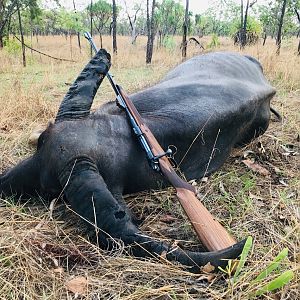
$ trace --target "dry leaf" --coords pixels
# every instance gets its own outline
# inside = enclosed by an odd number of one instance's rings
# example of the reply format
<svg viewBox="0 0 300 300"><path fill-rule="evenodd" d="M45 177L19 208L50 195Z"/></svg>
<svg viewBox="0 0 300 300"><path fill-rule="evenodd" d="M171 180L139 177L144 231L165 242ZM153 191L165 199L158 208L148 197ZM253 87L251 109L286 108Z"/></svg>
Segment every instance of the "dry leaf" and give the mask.
<svg viewBox="0 0 300 300"><path fill-rule="evenodd" d="M52 260L55 267L59 267L59 263L57 259L53 257L51 257L51 261Z"/></svg>
<svg viewBox="0 0 300 300"><path fill-rule="evenodd" d="M197 277L197 281L201 281L205 280L210 283L211 281L212 283L213 279L217 276L213 274L204 274L206 275L201 275L198 279Z"/></svg>
<svg viewBox="0 0 300 300"><path fill-rule="evenodd" d="M268 176L270 173L267 169L263 167L256 163L252 162L253 161L246 159L248 160L242 160L243 163L249 168L253 171L258 173L264 176Z"/></svg>
<svg viewBox="0 0 300 300"><path fill-rule="evenodd" d="M167 251L163 251L160 255L160 257L165 260L166 260L166 257L168 252Z"/></svg>
<svg viewBox="0 0 300 300"><path fill-rule="evenodd" d="M54 198L51 202L49 208L50 213L49 214L50 219L53 220L53 212L55 208L55 205L57 201L57 198Z"/></svg>
<svg viewBox="0 0 300 300"><path fill-rule="evenodd" d="M58 267L58 268L53 269L53 272L57 274L62 275L64 273L64 269L62 267Z"/></svg>
<svg viewBox="0 0 300 300"><path fill-rule="evenodd" d="M87 289L88 282L86 278L82 276L78 276L70 280L66 283L66 289L76 294L82 295L86 293Z"/></svg>
<svg viewBox="0 0 300 300"><path fill-rule="evenodd" d="M157 289L157 291L163 292L167 292L171 290L174 286L175 285L167 285L169 286L164 286Z"/></svg>
<svg viewBox="0 0 300 300"><path fill-rule="evenodd" d="M266 153L266 151L262 143L260 142L258 142L258 148L261 153Z"/></svg>
<svg viewBox="0 0 300 300"><path fill-rule="evenodd" d="M166 223L171 223L175 221L176 220L177 220L176 218L171 215L165 214L167 215L164 215L160 217L160 221Z"/></svg>
<svg viewBox="0 0 300 300"><path fill-rule="evenodd" d="M255 156L255 153L253 151L249 150L243 152L243 157L246 158L248 158L246 157L250 155Z"/></svg>
<svg viewBox="0 0 300 300"><path fill-rule="evenodd" d="M197 186L197 183L195 179L193 179L188 182L193 186Z"/></svg>
<svg viewBox="0 0 300 300"><path fill-rule="evenodd" d="M208 181L208 177L203 177L202 179L201 177L201 182L206 183Z"/></svg>
<svg viewBox="0 0 300 300"><path fill-rule="evenodd" d="M210 273L215 270L215 267L214 266L209 263L211 262L208 262L205 266L201 267L201 269L203 272Z"/></svg>
<svg viewBox="0 0 300 300"><path fill-rule="evenodd" d="M285 186L289 186L288 185L281 177L279 180L279 184L280 183Z"/></svg>
<svg viewBox="0 0 300 300"><path fill-rule="evenodd" d="M264 200L264 198L260 196L253 194L250 192L249 191L249 196L251 199L260 200Z"/></svg>
<svg viewBox="0 0 300 300"><path fill-rule="evenodd" d="M1 127L0 130L4 131L8 131L8 125L5 125Z"/></svg>
<svg viewBox="0 0 300 300"><path fill-rule="evenodd" d="M38 230L42 228L43 226L44 228L44 226L47 222L45 220L41 220L35 227L36 230Z"/></svg>
<svg viewBox="0 0 300 300"><path fill-rule="evenodd" d="M219 189L222 195L225 196L227 195L227 193L222 182L220 182L219 185Z"/></svg>

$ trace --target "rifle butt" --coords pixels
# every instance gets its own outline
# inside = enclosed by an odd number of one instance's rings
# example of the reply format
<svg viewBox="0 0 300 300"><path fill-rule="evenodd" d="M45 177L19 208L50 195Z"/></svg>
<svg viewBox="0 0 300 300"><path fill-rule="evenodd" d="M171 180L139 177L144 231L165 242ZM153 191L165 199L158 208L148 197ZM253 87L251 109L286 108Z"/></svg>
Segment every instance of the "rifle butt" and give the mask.
<svg viewBox="0 0 300 300"><path fill-rule="evenodd" d="M227 231L212 215L199 200L195 195L193 191L182 188L176 188L178 198L185 212L192 224L202 244L210 251L215 251L222 250L231 246L237 243L235 240Z"/></svg>

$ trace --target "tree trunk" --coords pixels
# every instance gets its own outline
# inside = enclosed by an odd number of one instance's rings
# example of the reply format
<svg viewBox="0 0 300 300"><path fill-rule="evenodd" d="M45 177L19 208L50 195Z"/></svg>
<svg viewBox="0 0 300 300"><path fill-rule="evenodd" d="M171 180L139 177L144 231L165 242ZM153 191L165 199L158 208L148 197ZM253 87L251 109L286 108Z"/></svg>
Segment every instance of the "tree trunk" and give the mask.
<svg viewBox="0 0 300 300"><path fill-rule="evenodd" d="M152 55L152 53L150 53L150 49L151 45L150 46L151 40L151 35L150 18L150 14L149 9L150 11L149 4L149 0L147 0L147 41L146 58L146 62L147 64L151 63Z"/></svg>
<svg viewBox="0 0 300 300"><path fill-rule="evenodd" d="M103 43L101 31L99 31L100 43L100 47L102 50L103 47Z"/></svg>
<svg viewBox="0 0 300 300"><path fill-rule="evenodd" d="M22 24L20 11L19 2L18 0L17 5L17 11L18 15L19 27L21 38L22 50L22 54L23 66L26 67L26 60L25 49L24 40Z"/></svg>
<svg viewBox="0 0 300 300"><path fill-rule="evenodd" d="M136 41L137 37L136 33L136 29L135 24L132 28L131 35L131 44L134 45Z"/></svg>
<svg viewBox="0 0 300 300"><path fill-rule="evenodd" d="M146 63L149 64L151 63L153 52L154 30L154 16L155 4L155 0L152 0L152 4L151 17L150 15L149 0L147 0L147 29L148 35L147 44L146 59Z"/></svg>
<svg viewBox="0 0 300 300"><path fill-rule="evenodd" d="M81 54L81 43L80 36L80 32L77 32L77 36L78 44L80 51Z"/></svg>
<svg viewBox="0 0 300 300"><path fill-rule="evenodd" d="M0 51L4 46L4 41L3 43L4 33L4 25L5 27L4 20L4 13L5 5L4 1L1 0L0 3Z"/></svg>
<svg viewBox="0 0 300 300"><path fill-rule="evenodd" d="M267 37L267 35L268 34L264 33L263 44L261 45L265 46L266 41Z"/></svg>
<svg viewBox="0 0 300 300"><path fill-rule="evenodd" d="M73 58L73 54L72 41L72 34L70 31L70 49L71 61Z"/></svg>
<svg viewBox="0 0 300 300"><path fill-rule="evenodd" d="M242 33L243 35L242 31L244 22L243 19L244 15L243 6L243 0L241 0L241 17L240 30L238 34L239 39L238 44L242 45L241 44L242 38Z"/></svg>
<svg viewBox="0 0 300 300"><path fill-rule="evenodd" d="M295 8L294 8L296 15L300 26L300 12L297 12L299 11ZM297 47L298 55L300 55L300 39L299 38L298 48ZM297 35L297 37L300 38L300 30L299 28Z"/></svg>
<svg viewBox="0 0 300 300"><path fill-rule="evenodd" d="M80 51L81 54L81 46L80 37L80 33L78 30L77 35L78 44ZM73 0L73 5L74 11L76 15L75 21L78 22L77 12L76 9L75 0Z"/></svg>
<svg viewBox="0 0 300 300"><path fill-rule="evenodd" d="M9 42L9 36L11 29L11 19L12 15L10 15L8 20L7 27L7 39Z"/></svg>
<svg viewBox="0 0 300 300"><path fill-rule="evenodd" d="M36 42L38 46L39 43L38 36L38 30L36 30L35 34L36 38Z"/></svg>
<svg viewBox="0 0 300 300"><path fill-rule="evenodd" d="M183 32L182 47L182 57L185 58L186 58L187 52L187 37L186 39L188 28L188 14L189 4L189 0L186 0L186 4L185 17L183 28Z"/></svg>
<svg viewBox="0 0 300 300"><path fill-rule="evenodd" d="M93 1L91 0L90 5L90 33L92 37L93 34L93 18L92 11ZM90 56L93 57L93 49L91 45L90 48Z"/></svg>
<svg viewBox="0 0 300 300"><path fill-rule="evenodd" d="M117 36L116 38L117 32L117 25L116 27L117 21L117 12L116 1L114 0L112 0L113 6L113 22L112 27L113 43L113 53L117 54Z"/></svg>
<svg viewBox="0 0 300 300"><path fill-rule="evenodd" d="M30 38L31 48L34 46L33 45L33 29L31 28L30 34ZM33 56L33 52L32 49L31 50L31 56Z"/></svg>
<svg viewBox="0 0 300 300"><path fill-rule="evenodd" d="M241 36L241 47L244 48L247 42L247 22L248 14L249 4L249 0L247 0L246 9L245 8L245 13L243 21L243 25L241 31L242 29Z"/></svg>
<svg viewBox="0 0 300 300"><path fill-rule="evenodd" d="M282 29L284 18L287 2L287 0L283 0L283 2L281 12L280 18L278 26L277 38L276 41L277 49L276 54L279 55L280 53L281 43L282 33Z"/></svg>

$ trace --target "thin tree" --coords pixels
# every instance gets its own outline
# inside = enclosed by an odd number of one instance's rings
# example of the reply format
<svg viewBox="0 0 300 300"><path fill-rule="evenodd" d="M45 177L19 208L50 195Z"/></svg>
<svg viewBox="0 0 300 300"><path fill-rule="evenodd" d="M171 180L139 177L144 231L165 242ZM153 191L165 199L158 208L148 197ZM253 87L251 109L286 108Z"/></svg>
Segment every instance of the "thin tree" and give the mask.
<svg viewBox="0 0 300 300"><path fill-rule="evenodd" d="M117 30L117 12L116 1L114 0L112 0L113 10L112 24L112 28L113 44L113 53L117 54L117 36L116 38Z"/></svg>
<svg viewBox="0 0 300 300"><path fill-rule="evenodd" d="M239 37L240 45L241 45L243 37L242 38L243 32L243 28L242 30L244 22L243 20L244 18L244 11L243 4L243 0L241 0L241 25L240 23L241 28L239 33Z"/></svg>
<svg viewBox="0 0 300 300"><path fill-rule="evenodd" d="M93 3L93 5L89 7L92 13L93 18L93 22L96 28L99 33L100 39L100 46L102 49L103 45L102 34L105 27L111 18L112 16L112 5L110 4L105 0L98 0L97 2Z"/></svg>
<svg viewBox="0 0 300 300"><path fill-rule="evenodd" d="M147 42L146 59L146 63L149 64L150 64L152 60L153 50L153 45L155 33L154 26L154 20L155 0L152 0L152 5L151 12L150 14L149 0L147 0Z"/></svg>
<svg viewBox="0 0 300 300"><path fill-rule="evenodd" d="M92 13L93 1L91 0L90 5L90 10L89 8L90 16L90 33L92 37L93 34L93 15ZM91 45L90 47L90 55L92 58L93 54L93 49Z"/></svg>
<svg viewBox="0 0 300 300"><path fill-rule="evenodd" d="M136 39L138 35L136 32L136 23L138 14L141 9L141 4L136 4L134 8L135 10L134 14L135 15L131 16L128 10L127 4L125 0L124 1L126 13L128 19L131 32L131 44L135 44L136 40Z"/></svg>
<svg viewBox="0 0 300 300"><path fill-rule="evenodd" d="M26 67L26 60L25 49L24 40L22 24L21 16L20 11L20 5L18 0L17 5L17 11L18 15L19 27L21 38L22 50L22 54L23 66Z"/></svg>
<svg viewBox="0 0 300 300"><path fill-rule="evenodd" d="M282 30L284 18L287 4L287 0L283 0L282 5L280 17L278 25L277 39L276 40L277 50L276 52L279 56L280 52L282 37Z"/></svg>
<svg viewBox="0 0 300 300"><path fill-rule="evenodd" d="M251 4L249 0L247 0L244 17L243 14L243 0L241 0L241 27L242 25L240 32L240 42L241 48L244 48L247 43L247 26L248 14L249 8L251 8L257 1L258 0L254 0Z"/></svg>
<svg viewBox="0 0 300 300"><path fill-rule="evenodd" d="M295 13L296 15L300 26L300 12L295 8L294 7ZM300 28L298 32L299 41L297 51L299 56L300 54Z"/></svg>
<svg viewBox="0 0 300 300"><path fill-rule="evenodd" d="M7 22L7 19L4 14L5 14L5 3L4 1L0 1L0 49L2 49L4 45L3 40L3 34L4 28Z"/></svg>
<svg viewBox="0 0 300 300"><path fill-rule="evenodd" d="M81 53L81 44L80 37L80 33L81 32L77 31L77 35L78 45ZM75 20L76 23L78 23L77 11L76 8L75 4L75 0L73 0L73 5L74 11L76 15Z"/></svg>
<svg viewBox="0 0 300 300"><path fill-rule="evenodd" d="M17 0L12 1L8 3L6 2L8 1L0 0L0 49L2 49L4 45L3 38L4 40L5 30L7 25L10 20L11 16L15 11L16 6L17 4Z"/></svg>
<svg viewBox="0 0 300 300"><path fill-rule="evenodd" d="M180 28L183 28L184 19L185 13L185 9L182 4L173 0L164 0L158 7L156 14L157 30L159 34L159 46L162 46L163 41L164 41L166 36L171 35L175 35Z"/></svg>
<svg viewBox="0 0 300 300"><path fill-rule="evenodd" d="M185 17L184 23L183 26L183 32L182 49L182 57L185 58L186 58L187 52L187 37L186 39L188 28L188 14L189 4L189 0L186 0Z"/></svg>
<svg viewBox="0 0 300 300"><path fill-rule="evenodd" d="M244 19L243 17L243 22L241 30L241 39L240 44L242 48L244 48L246 44L247 38L247 22L248 14L249 4L249 0L247 0L247 4L246 5Z"/></svg>

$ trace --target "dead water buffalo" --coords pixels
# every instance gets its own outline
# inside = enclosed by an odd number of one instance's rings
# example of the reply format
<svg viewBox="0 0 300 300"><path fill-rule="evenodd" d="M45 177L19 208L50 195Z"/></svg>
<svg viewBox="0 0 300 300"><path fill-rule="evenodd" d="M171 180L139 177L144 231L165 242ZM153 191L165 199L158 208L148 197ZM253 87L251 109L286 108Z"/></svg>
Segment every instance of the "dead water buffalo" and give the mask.
<svg viewBox="0 0 300 300"><path fill-rule="evenodd" d="M36 153L0 176L0 192L5 196L15 195L29 198L38 194L51 199L55 198L62 192L74 211L81 215L90 231L98 235L98 239L104 247L112 247L115 239L121 239L134 256L143 256L164 254L168 260L174 260L195 269L209 262L216 266L226 264L226 258L236 257L242 250L243 242L218 252L192 252L172 247L139 231L124 203L121 195L157 188L168 185L161 176L148 166L145 156L128 123L125 113L112 102L104 104L94 113L89 112L94 96L110 66L110 55L104 50L100 50L84 69L69 90L60 107L54 124L50 124L39 138ZM177 148L176 159L187 180L197 179L218 169L229 155L232 148L247 143L267 129L270 117L270 101L276 91L265 80L260 63L253 58L237 54L219 52L195 57L178 66L167 74L163 80L151 87L130 96L144 120L164 148L174 144Z"/></svg>

